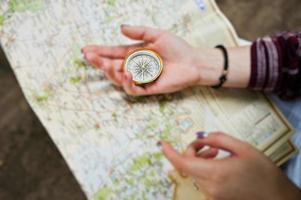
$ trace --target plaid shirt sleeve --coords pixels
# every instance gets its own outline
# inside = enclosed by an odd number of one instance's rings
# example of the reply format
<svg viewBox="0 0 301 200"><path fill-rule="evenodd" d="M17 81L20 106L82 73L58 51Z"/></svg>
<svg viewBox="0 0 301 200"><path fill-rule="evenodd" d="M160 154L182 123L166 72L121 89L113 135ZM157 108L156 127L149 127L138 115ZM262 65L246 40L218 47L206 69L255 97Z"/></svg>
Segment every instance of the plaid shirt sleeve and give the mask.
<svg viewBox="0 0 301 200"><path fill-rule="evenodd" d="M249 88L256 90L259 90L267 92L272 92L278 95L283 99L292 99L301 96L301 32L298 33L286 32L274 36L261 38L253 42L251 49L251 76L249 84Z"/></svg>

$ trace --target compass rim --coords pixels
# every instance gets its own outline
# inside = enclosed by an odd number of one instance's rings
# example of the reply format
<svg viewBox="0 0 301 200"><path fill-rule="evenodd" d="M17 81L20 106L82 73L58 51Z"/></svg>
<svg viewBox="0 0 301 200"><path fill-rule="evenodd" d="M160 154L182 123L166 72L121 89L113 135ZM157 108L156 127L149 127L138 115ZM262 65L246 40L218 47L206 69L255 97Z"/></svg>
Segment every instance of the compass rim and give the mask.
<svg viewBox="0 0 301 200"><path fill-rule="evenodd" d="M159 62L159 66L160 70L157 74L156 76L155 76L151 79L147 81L140 81L134 80L134 76L133 78L133 82L138 85L139 85L145 84L153 82L159 78L159 77L162 73L164 67L163 62L163 60L161 56L155 51L150 49L143 48L139 48L132 51L126 56L125 61L123 66L123 70L128 71L126 72L132 73L126 69L128 65L130 60L128 59L136 53L141 52L139 51L144 51L150 54L156 58L157 58Z"/></svg>

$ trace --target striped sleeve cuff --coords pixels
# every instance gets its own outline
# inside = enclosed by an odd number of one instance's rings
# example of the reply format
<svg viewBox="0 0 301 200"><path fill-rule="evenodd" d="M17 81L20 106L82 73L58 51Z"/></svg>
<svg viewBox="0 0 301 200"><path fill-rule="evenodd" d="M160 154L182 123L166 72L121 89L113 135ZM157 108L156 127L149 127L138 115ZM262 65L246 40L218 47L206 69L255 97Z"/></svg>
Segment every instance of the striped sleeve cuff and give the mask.
<svg viewBox="0 0 301 200"><path fill-rule="evenodd" d="M254 41L251 47L251 75L250 82L248 87L255 90L259 90L267 92L273 92L277 94L281 97L285 99L290 99L295 97L301 95L301 33L295 33L287 32L271 37L266 37L258 39Z"/></svg>
<svg viewBox="0 0 301 200"><path fill-rule="evenodd" d="M251 77L249 87L256 90L270 91L274 91L276 88L279 80L280 70L280 61L281 59L279 55L279 50L277 46L271 37L267 37L260 39L256 40L252 45L251 50Z"/></svg>

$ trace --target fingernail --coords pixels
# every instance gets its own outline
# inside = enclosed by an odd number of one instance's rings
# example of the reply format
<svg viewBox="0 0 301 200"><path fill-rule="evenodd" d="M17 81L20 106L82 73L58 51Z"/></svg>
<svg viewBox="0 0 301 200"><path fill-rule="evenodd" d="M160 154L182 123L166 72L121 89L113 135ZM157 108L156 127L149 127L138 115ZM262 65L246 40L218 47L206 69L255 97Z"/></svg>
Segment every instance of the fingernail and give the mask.
<svg viewBox="0 0 301 200"><path fill-rule="evenodd" d="M205 136L204 137L205 133L206 132L200 131L196 133L197 139L203 139Z"/></svg>
<svg viewBox="0 0 301 200"><path fill-rule="evenodd" d="M129 27L131 25L125 24L121 24L121 28L125 27Z"/></svg>
<svg viewBox="0 0 301 200"><path fill-rule="evenodd" d="M87 60L86 54L83 53L83 59L86 60Z"/></svg>
<svg viewBox="0 0 301 200"><path fill-rule="evenodd" d="M162 150L162 145L161 141L158 141L156 144L157 147L161 150Z"/></svg>

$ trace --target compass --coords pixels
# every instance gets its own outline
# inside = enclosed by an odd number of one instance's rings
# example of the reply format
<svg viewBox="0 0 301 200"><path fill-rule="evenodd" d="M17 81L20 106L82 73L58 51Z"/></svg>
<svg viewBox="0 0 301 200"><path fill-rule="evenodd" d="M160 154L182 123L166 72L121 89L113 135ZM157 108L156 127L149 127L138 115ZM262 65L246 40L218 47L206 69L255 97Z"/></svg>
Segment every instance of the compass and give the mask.
<svg viewBox="0 0 301 200"><path fill-rule="evenodd" d="M159 54L151 50L145 49L140 49L130 53L125 60L125 62L124 66L125 70L132 74L133 80L136 84L144 84L152 82L156 80L160 75L162 71L163 67L163 63L162 59Z"/></svg>

